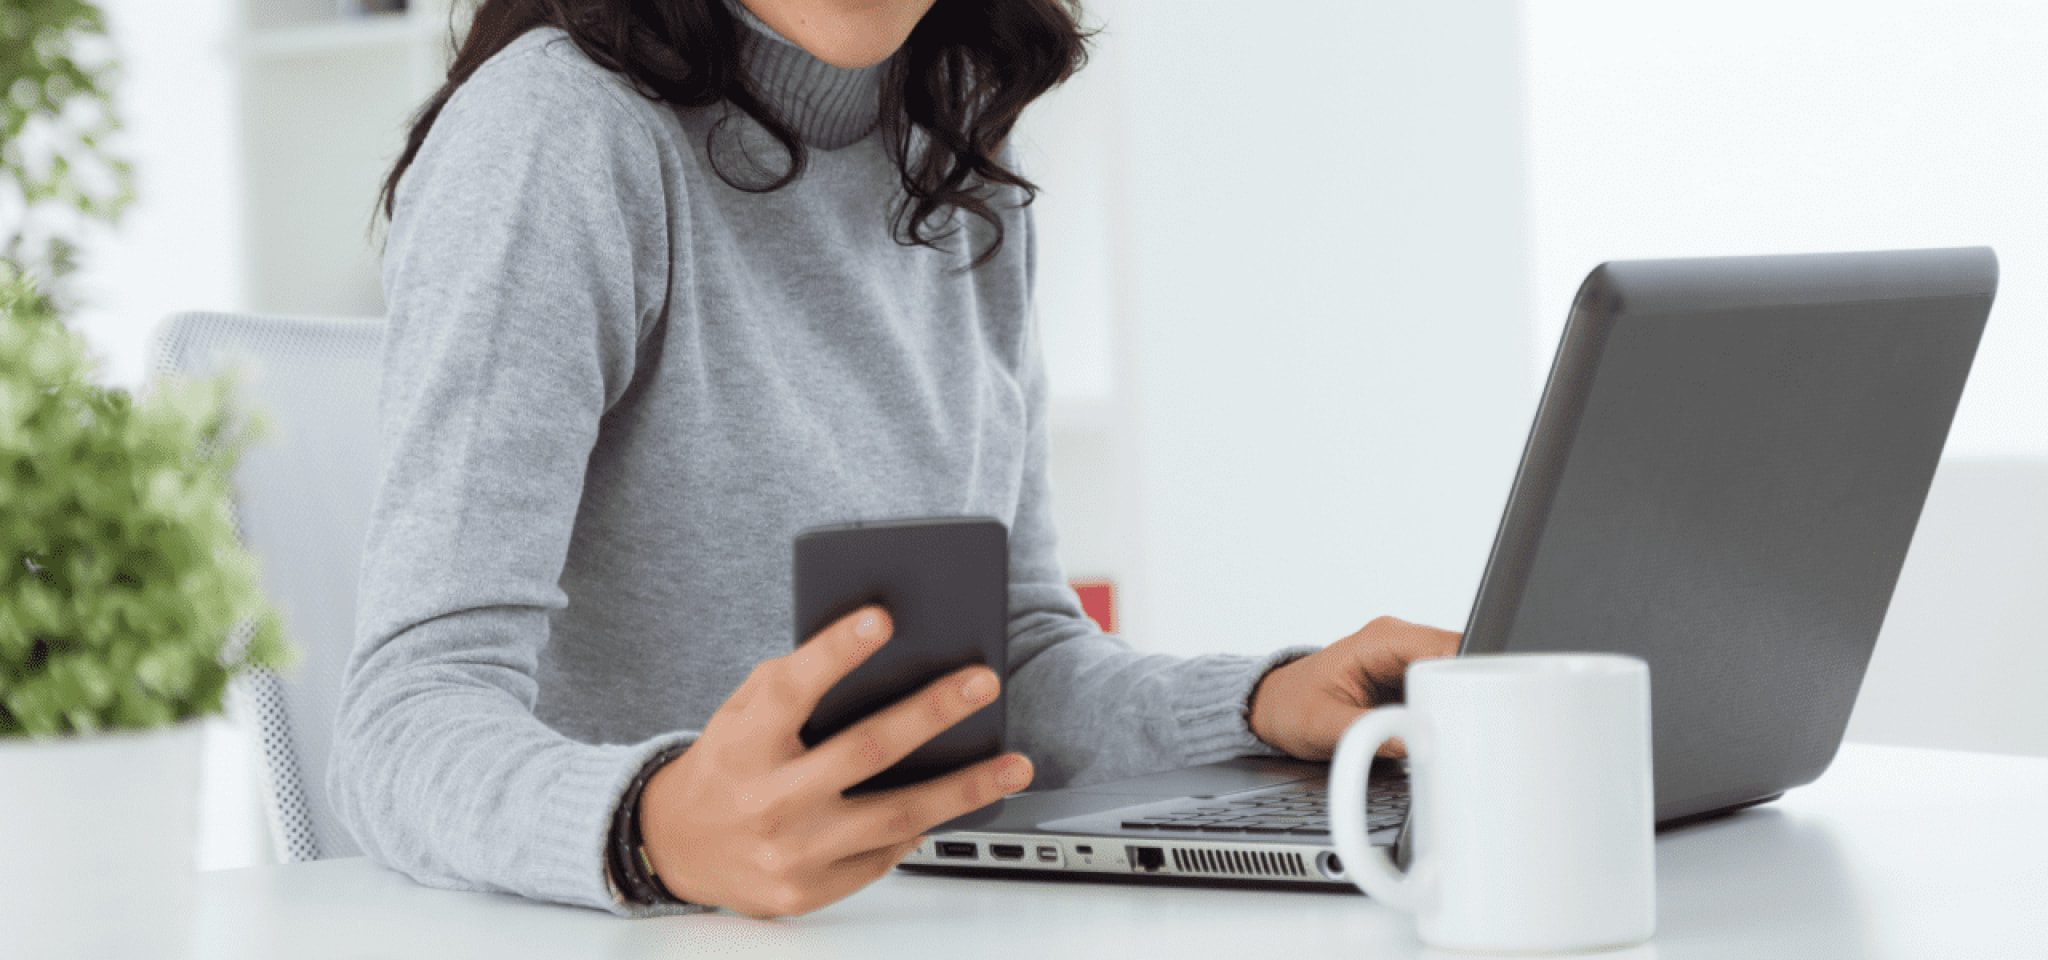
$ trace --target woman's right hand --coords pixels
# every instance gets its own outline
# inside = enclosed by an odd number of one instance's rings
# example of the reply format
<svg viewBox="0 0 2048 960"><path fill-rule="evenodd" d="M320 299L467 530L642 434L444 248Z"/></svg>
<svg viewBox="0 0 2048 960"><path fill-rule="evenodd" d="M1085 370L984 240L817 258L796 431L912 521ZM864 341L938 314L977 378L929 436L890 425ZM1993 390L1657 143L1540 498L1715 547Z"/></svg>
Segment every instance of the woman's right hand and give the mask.
<svg viewBox="0 0 2048 960"><path fill-rule="evenodd" d="M697 741L650 777L639 802L643 844L656 874L671 893L691 903L722 907L759 918L807 913L845 897L881 876L911 851L930 828L1027 787L1034 771L1024 755L1008 753L919 784L848 798L843 791L888 768L933 737L996 699L1000 680L987 666L965 667L807 750L798 732L827 690L889 640L892 625L883 609L870 605L839 619L788 655L762 662L709 720Z"/></svg>

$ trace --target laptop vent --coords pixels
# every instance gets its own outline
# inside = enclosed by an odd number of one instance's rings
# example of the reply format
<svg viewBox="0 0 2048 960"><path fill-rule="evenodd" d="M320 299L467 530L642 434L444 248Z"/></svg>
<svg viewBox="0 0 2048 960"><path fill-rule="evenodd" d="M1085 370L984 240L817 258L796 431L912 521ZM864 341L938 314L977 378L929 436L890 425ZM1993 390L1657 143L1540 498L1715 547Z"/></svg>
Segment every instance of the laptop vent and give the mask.
<svg viewBox="0 0 2048 960"><path fill-rule="evenodd" d="M1175 848L1171 851L1173 866L1177 872L1185 874L1209 874L1256 877L1300 877L1306 875L1303 859L1298 853L1269 851L1190 849Z"/></svg>

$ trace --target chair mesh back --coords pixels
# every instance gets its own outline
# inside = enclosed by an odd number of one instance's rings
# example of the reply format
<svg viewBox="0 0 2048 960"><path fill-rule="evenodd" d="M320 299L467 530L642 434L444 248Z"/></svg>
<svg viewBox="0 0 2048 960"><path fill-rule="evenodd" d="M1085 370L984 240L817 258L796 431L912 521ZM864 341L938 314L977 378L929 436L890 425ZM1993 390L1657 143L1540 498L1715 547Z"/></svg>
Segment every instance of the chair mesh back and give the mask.
<svg viewBox="0 0 2048 960"><path fill-rule="evenodd" d="M258 670L238 680L231 696L236 712L259 725L272 830L279 849L292 861L355 855L359 849L333 812L323 787L342 673L353 642L357 570L380 463L376 415L383 323L378 320L311 320L187 313L167 319L156 335L156 373L207 375L232 369L238 373L240 401L265 419L267 431L245 454L234 477L235 517L243 540L259 560L265 595L280 609L287 639L297 648L298 661L281 674Z"/></svg>

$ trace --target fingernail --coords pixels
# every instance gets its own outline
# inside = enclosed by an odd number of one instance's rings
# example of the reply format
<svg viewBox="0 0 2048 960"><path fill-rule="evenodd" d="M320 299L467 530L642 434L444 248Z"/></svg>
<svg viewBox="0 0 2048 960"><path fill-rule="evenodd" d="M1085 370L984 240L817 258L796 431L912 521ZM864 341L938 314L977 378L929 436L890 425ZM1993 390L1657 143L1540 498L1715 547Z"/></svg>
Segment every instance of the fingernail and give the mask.
<svg viewBox="0 0 2048 960"><path fill-rule="evenodd" d="M855 628L856 635L863 639L873 639L879 634L879 619L874 613L870 612L861 615L857 621Z"/></svg>
<svg viewBox="0 0 2048 960"><path fill-rule="evenodd" d="M983 703L994 698L997 690L997 681L992 673L979 672L965 680L961 687L961 692L965 700L974 703Z"/></svg>

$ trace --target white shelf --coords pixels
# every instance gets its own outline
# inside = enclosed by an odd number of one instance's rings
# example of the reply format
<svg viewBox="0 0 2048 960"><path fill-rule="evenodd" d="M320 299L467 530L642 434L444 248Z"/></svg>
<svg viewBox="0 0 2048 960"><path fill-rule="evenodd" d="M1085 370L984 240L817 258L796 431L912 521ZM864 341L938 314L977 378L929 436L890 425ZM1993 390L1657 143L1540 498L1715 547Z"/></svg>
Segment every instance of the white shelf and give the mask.
<svg viewBox="0 0 2048 960"><path fill-rule="evenodd" d="M436 42L446 35L447 25L437 19L415 14L382 14L289 26L258 28L248 31L232 46L237 53L246 58L271 60L330 55L359 51L399 48L409 44Z"/></svg>

